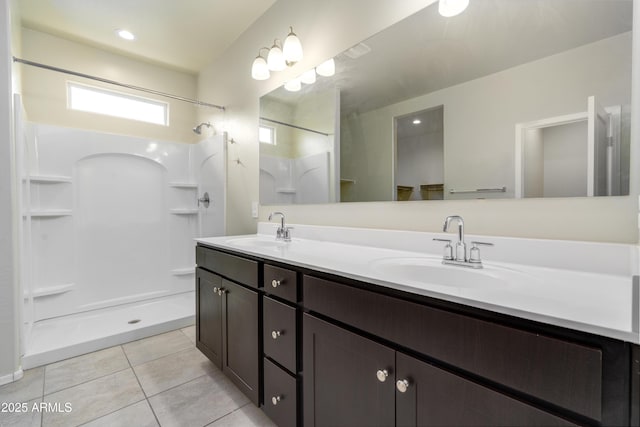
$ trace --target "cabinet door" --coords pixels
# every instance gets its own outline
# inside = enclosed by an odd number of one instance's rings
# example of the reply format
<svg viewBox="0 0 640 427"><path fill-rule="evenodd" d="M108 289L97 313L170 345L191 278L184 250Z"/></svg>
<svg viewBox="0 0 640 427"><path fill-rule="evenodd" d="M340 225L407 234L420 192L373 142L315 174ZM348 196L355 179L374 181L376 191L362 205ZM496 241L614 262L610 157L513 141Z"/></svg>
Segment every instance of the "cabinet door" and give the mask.
<svg viewBox="0 0 640 427"><path fill-rule="evenodd" d="M224 320L223 339L224 343L223 364L223 371L251 400L254 404L259 405L259 365L261 358L259 351L259 305L257 292L223 279L222 286L224 297Z"/></svg>
<svg viewBox="0 0 640 427"><path fill-rule="evenodd" d="M398 352L396 356L396 426L570 426L574 424L490 389L438 368Z"/></svg>
<svg viewBox="0 0 640 427"><path fill-rule="evenodd" d="M196 273L196 346L204 354L218 367L222 369L222 338L223 322L222 311L223 307L222 302L222 296L218 294L218 290L221 286L223 280L218 276L200 268L197 268Z"/></svg>
<svg viewBox="0 0 640 427"><path fill-rule="evenodd" d="M391 426L395 423L394 392L394 351L386 347L306 314L303 321L303 353L304 423L305 427L336 426ZM378 370L380 374L382 381L378 380ZM386 370L387 378L382 374Z"/></svg>

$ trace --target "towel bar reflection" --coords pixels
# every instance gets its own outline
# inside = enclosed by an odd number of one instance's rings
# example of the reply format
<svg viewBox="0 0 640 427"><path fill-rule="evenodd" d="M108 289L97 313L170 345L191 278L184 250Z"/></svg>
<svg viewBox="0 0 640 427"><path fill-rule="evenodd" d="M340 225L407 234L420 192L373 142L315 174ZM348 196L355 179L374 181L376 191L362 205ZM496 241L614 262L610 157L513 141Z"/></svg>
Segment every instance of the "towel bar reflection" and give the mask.
<svg viewBox="0 0 640 427"><path fill-rule="evenodd" d="M451 194L472 193L479 193L483 192L487 193L506 192L506 186L502 186L504 187L496 188L482 188L470 190L460 190L450 189L449 192Z"/></svg>

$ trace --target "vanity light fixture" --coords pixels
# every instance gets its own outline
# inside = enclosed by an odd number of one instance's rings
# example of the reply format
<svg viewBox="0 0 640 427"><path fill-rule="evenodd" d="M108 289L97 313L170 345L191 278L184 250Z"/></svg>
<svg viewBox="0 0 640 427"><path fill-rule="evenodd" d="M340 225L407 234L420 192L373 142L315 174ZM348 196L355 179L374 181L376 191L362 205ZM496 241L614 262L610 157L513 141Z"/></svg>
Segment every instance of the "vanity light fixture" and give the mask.
<svg viewBox="0 0 640 427"><path fill-rule="evenodd" d="M274 71L280 71L285 70L287 66L284 55L282 50L278 44L279 40L277 38L269 51L267 58L267 63L269 70Z"/></svg>
<svg viewBox="0 0 640 427"><path fill-rule="evenodd" d="M285 82L284 88L288 91L292 92L296 92L301 90L301 82L300 78L296 78L292 80L291 80L286 83Z"/></svg>
<svg viewBox="0 0 640 427"><path fill-rule="evenodd" d="M316 73L321 76L326 77L330 77L334 75L335 73L335 62L333 58L330 58L330 59L322 63L316 67Z"/></svg>
<svg viewBox="0 0 640 427"><path fill-rule="evenodd" d="M290 31L286 38L284 42L283 49L284 58L288 66L290 66L303 59L303 52L301 43L297 35L293 32L293 28L290 26Z"/></svg>
<svg viewBox="0 0 640 427"><path fill-rule="evenodd" d="M270 50L264 47L259 50L259 54L255 59L252 65L252 78L256 80L264 80L269 79L270 75L269 66L268 68L267 60L263 57L262 57L260 52L264 49Z"/></svg>
<svg viewBox="0 0 640 427"><path fill-rule="evenodd" d="M461 13L466 9L469 4L469 0L439 0L439 5L438 9L440 14L444 17L452 17L457 15Z"/></svg>
<svg viewBox="0 0 640 427"><path fill-rule="evenodd" d="M303 83L308 84L312 84L316 82L316 72L315 68L313 68L303 73L300 77L300 81Z"/></svg>
<svg viewBox="0 0 640 427"><path fill-rule="evenodd" d="M267 80L270 76L269 71L282 71L292 66L303 58L303 54L301 42L294 32L291 26L283 45L279 39L275 39L271 48L261 48L258 55L254 60L252 67L252 77L257 80ZM268 53L266 59L260 53L263 49L267 49Z"/></svg>

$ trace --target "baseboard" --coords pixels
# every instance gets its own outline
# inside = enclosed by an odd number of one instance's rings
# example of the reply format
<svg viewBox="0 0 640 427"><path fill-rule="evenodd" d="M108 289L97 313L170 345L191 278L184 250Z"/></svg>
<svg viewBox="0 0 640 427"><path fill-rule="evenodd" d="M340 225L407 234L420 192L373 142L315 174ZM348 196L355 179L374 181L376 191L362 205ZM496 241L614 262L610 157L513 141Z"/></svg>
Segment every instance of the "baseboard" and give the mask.
<svg viewBox="0 0 640 427"><path fill-rule="evenodd" d="M22 378L24 374L22 368L18 368L20 369L12 374L11 374L0 377L0 386L6 384L16 381Z"/></svg>

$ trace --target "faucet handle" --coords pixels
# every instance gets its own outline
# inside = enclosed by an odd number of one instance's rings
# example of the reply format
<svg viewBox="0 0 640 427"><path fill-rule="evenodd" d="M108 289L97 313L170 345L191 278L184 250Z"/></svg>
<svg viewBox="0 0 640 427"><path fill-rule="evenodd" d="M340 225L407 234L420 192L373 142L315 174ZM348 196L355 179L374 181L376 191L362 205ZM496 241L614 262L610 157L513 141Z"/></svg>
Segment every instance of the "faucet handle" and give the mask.
<svg viewBox="0 0 640 427"><path fill-rule="evenodd" d="M449 239L433 238L434 241L448 242L447 243L444 248L443 257L446 260L452 260L454 259L453 254L453 248L451 244L451 240Z"/></svg>
<svg viewBox="0 0 640 427"><path fill-rule="evenodd" d="M479 264L481 263L480 250L477 245L488 246L494 246L494 244L492 243L476 241L471 241L472 247L470 250L469 257L469 262L473 263L477 263Z"/></svg>
<svg viewBox="0 0 640 427"><path fill-rule="evenodd" d="M291 241L291 235L290 230L294 229L294 227L291 227L287 226L283 229L282 234L282 239L286 242L287 242Z"/></svg>

